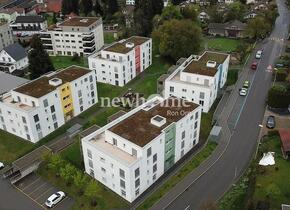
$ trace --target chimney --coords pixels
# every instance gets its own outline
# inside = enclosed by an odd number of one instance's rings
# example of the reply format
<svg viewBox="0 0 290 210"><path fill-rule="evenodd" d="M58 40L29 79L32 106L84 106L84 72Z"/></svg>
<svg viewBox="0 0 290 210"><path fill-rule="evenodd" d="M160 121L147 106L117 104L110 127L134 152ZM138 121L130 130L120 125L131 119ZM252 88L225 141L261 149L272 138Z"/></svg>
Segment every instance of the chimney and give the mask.
<svg viewBox="0 0 290 210"><path fill-rule="evenodd" d="M217 64L215 61L208 61L206 65L207 67L211 68L215 68Z"/></svg>
<svg viewBox="0 0 290 210"><path fill-rule="evenodd" d="M49 84L56 87L57 86L61 85L62 84L62 80L58 78L54 78L49 80Z"/></svg>

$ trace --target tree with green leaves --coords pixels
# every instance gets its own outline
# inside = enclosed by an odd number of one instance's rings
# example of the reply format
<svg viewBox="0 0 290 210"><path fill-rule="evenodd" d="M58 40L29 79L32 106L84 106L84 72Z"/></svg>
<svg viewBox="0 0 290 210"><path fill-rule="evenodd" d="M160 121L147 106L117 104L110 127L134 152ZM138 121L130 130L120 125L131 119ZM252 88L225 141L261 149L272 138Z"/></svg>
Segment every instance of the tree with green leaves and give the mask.
<svg viewBox="0 0 290 210"><path fill-rule="evenodd" d="M86 17L91 11L92 13L93 7L93 1L91 0L81 0L80 2L80 6L81 10L85 15Z"/></svg>
<svg viewBox="0 0 290 210"><path fill-rule="evenodd" d="M40 39L37 35L34 35L30 42L31 50L28 55L29 63L29 67L28 67L31 74L31 78L33 79L37 78L42 75L48 72L53 71L55 70L53 65L51 61L49 56L44 48Z"/></svg>
<svg viewBox="0 0 290 210"><path fill-rule="evenodd" d="M79 193L81 196L84 192L86 185L87 187L88 180L87 176L86 176L82 173L79 171L77 171L75 175L73 177L73 182L75 186L79 189Z"/></svg>
<svg viewBox="0 0 290 210"><path fill-rule="evenodd" d="M103 9L100 3L98 2L100 1L96 1L94 7L93 5L93 9L96 15L98 15L103 16L104 14L104 13Z"/></svg>
<svg viewBox="0 0 290 210"><path fill-rule="evenodd" d="M170 5L164 8L162 14L161 13L161 18L162 22L173 19L182 19L182 15L180 11L180 8L171 4Z"/></svg>
<svg viewBox="0 0 290 210"><path fill-rule="evenodd" d="M84 193L87 198L91 200L91 204L92 206L96 206L97 204L97 197L99 196L97 196L101 189L97 182L93 180L91 180L88 184L85 190L85 193Z"/></svg>
<svg viewBox="0 0 290 210"><path fill-rule="evenodd" d="M62 3L62 14L66 15L71 13L72 12L76 14L79 14L79 1L77 0L63 0Z"/></svg>
<svg viewBox="0 0 290 210"><path fill-rule="evenodd" d="M268 33L269 33L271 29L271 25L266 21L264 17L260 16L258 16L253 19L251 19L248 23L245 31L246 35L247 35L251 38L259 39L260 38L265 38Z"/></svg>
<svg viewBox="0 0 290 210"><path fill-rule="evenodd" d="M224 15L223 13L218 11L218 7L216 6L212 6L208 9L208 13L210 18L210 22L218 23L222 23L224 19Z"/></svg>
<svg viewBox="0 0 290 210"><path fill-rule="evenodd" d="M60 174L61 178L65 181L67 185L70 185L72 183L74 176L76 173L76 168L72 165L68 163L65 166L60 169Z"/></svg>
<svg viewBox="0 0 290 210"><path fill-rule="evenodd" d="M53 13L52 21L54 25L55 23L56 25L57 21L56 13Z"/></svg>
<svg viewBox="0 0 290 210"><path fill-rule="evenodd" d="M230 3L228 10L228 12L226 14L226 21L237 20L235 19L240 20L242 21L243 19L243 17L246 11L245 5L239 2L235 2L231 4Z"/></svg>
<svg viewBox="0 0 290 210"><path fill-rule="evenodd" d="M198 15L195 7L191 5L184 7L181 11L181 13L184 19L188 19L193 21L197 21L197 17Z"/></svg>
<svg viewBox="0 0 290 210"><path fill-rule="evenodd" d="M182 57L187 57L191 55L199 52L201 46L202 40L201 28L196 24L189 20L180 20L172 19L172 20L164 22L165 23L157 28L153 33L153 38L155 41L156 46L162 56L168 57L175 61Z"/></svg>
<svg viewBox="0 0 290 210"><path fill-rule="evenodd" d="M163 10L162 11L161 1L159 0L137 0L135 1L134 18L134 23L135 33L139 35L146 36L150 36L151 33L153 29L153 19L155 15L160 15Z"/></svg>

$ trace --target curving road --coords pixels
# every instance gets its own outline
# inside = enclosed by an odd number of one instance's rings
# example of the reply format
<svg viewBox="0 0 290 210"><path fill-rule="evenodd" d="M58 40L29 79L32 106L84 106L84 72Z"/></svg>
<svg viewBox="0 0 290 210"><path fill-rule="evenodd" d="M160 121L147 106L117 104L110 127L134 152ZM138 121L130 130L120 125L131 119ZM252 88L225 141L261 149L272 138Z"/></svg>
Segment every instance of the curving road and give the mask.
<svg viewBox="0 0 290 210"><path fill-rule="evenodd" d="M236 88L223 112L221 119L219 119L220 124L223 128L223 138L213 156L209 159L177 185L161 199L150 209L154 210L166 209L170 210L183 209L189 210L205 209L204 204L210 202L216 201L220 199L240 177L246 169L256 149L260 128L258 125L261 124L265 110L265 102L268 90L271 86L272 72L268 70L269 65L273 65L276 58L280 56L283 50L284 43L283 41L288 35L289 13L284 0L277 0L279 15L277 19L273 30L269 38L258 45L256 49L263 48L264 52L262 59L259 60L258 69L255 71L250 70L249 66L254 58L253 54L249 59L248 66L243 70L244 72L239 79ZM251 81L251 85L248 96L245 98L239 97L237 91L242 85L245 79Z"/></svg>

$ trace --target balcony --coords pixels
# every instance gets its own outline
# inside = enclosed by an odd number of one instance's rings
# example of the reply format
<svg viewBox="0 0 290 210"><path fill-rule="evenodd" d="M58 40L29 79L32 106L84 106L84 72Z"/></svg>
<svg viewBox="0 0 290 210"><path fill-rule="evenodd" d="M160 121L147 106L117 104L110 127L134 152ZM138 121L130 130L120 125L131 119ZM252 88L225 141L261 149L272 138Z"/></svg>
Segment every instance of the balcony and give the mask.
<svg viewBox="0 0 290 210"><path fill-rule="evenodd" d="M90 54L94 52L96 50L94 46L93 48L85 49L84 50L85 55L86 54Z"/></svg>
<svg viewBox="0 0 290 210"><path fill-rule="evenodd" d="M87 43L84 43L83 46L85 48L90 48L94 46L95 46L95 42L91 42Z"/></svg>
<svg viewBox="0 0 290 210"><path fill-rule="evenodd" d="M51 35L49 34L40 34L40 38L43 39L51 39Z"/></svg>
<svg viewBox="0 0 290 210"><path fill-rule="evenodd" d="M82 41L83 40L85 42L92 42L94 39L94 35L86 37L83 37Z"/></svg>
<svg viewBox="0 0 290 210"><path fill-rule="evenodd" d="M52 45L52 41L50 40L42 40L43 45Z"/></svg>

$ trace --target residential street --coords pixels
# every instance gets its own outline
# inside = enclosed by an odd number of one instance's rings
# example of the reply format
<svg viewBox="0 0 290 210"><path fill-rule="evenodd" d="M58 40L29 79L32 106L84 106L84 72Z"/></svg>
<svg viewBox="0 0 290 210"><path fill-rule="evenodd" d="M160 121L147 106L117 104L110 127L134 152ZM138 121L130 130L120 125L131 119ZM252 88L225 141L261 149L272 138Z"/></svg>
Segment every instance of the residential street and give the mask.
<svg viewBox="0 0 290 210"><path fill-rule="evenodd" d="M264 53L258 65L258 69L255 71L250 70L249 67L255 55L251 56L244 72L237 83L236 88L230 98L218 122L223 128L223 132L222 139L213 155L206 161L177 185L151 208L155 210L166 209L188 209L186 210L204 209L203 204L214 202L221 198L239 178L246 169L250 160L256 149L257 142L260 129L259 124L262 122L265 109L265 103L267 92L271 85L272 72L268 70L269 65L273 65L275 60L281 53L283 49L283 41L288 35L289 13L284 0L277 0L280 16L277 18L275 27L269 39L263 41L262 46L258 45L256 49L263 48ZM251 83L250 91L247 97L243 98L238 95L238 90L242 85L245 80L249 80Z"/></svg>

